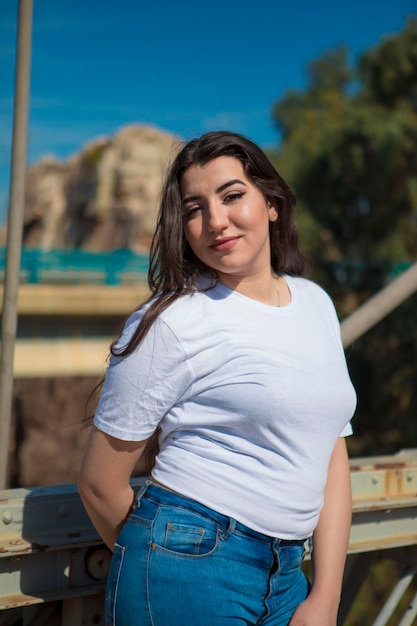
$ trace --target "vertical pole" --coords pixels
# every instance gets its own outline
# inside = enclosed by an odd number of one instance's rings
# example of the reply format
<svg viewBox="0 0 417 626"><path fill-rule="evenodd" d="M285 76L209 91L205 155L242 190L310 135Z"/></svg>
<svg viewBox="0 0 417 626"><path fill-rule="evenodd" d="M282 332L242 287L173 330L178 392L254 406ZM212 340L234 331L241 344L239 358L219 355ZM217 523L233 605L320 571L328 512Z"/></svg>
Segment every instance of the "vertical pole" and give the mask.
<svg viewBox="0 0 417 626"><path fill-rule="evenodd" d="M7 480L7 466L9 445L13 387L13 369L14 349L17 325L17 302L21 256L27 148L27 136L32 30L33 0L19 0L14 109L13 136L12 145L10 187L10 202L8 216L6 265L4 279L1 339L0 372L0 488L5 488Z"/></svg>

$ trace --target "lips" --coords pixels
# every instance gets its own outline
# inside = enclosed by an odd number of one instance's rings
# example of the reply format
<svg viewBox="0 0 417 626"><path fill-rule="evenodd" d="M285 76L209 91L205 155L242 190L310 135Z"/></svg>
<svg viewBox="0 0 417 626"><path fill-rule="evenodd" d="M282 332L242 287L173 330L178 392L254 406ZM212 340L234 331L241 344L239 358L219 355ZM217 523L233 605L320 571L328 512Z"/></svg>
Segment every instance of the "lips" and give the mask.
<svg viewBox="0 0 417 626"><path fill-rule="evenodd" d="M228 250L234 247L234 245L238 242L240 237L236 236L231 236L233 237L225 237L221 239L219 239L213 242L209 247L216 251L221 251Z"/></svg>

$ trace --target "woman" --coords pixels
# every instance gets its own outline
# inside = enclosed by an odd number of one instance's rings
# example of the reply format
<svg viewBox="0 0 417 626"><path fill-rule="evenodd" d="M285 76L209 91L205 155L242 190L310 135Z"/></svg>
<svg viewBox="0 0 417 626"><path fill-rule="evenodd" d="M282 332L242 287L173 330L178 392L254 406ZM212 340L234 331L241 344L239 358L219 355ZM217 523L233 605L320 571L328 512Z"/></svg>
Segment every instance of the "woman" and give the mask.
<svg viewBox="0 0 417 626"><path fill-rule="evenodd" d="M149 281L153 296L130 317L119 340L115 344L80 473L79 490L88 513L106 544L114 551L106 592L106 624L167 626L192 625L335 626L351 517L350 475L344 436L351 432L349 422L355 407L355 395L347 372L336 314L327 293L304 277L307 262L298 250L292 210L296 199L261 150L247 138L228 132L213 132L185 144L173 162L164 185L158 222L152 246ZM128 481L154 432L159 433L159 450L149 479L136 498ZM300 567L310 537L313 545L313 580L310 586Z"/></svg>

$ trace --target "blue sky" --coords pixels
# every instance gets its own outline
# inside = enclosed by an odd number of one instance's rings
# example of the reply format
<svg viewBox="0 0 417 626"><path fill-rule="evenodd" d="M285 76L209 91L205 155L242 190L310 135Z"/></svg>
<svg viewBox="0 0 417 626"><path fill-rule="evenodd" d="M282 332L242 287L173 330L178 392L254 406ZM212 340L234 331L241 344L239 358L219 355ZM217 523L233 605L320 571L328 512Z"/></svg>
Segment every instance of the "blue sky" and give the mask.
<svg viewBox="0 0 417 626"><path fill-rule="evenodd" d="M265 147L277 145L280 140L271 117L272 106L291 88L301 89L306 85L308 63L325 51L347 43L353 60L363 51L373 46L384 36L402 30L408 16L417 14L417 0L351 0L347 2L331 0L260 0L253 2L242 0L212 0L205 2L186 0L161 0L154 2L135 0L34 0L34 11L28 160L31 164L47 153L66 159L94 137L112 134L126 124L145 123L170 131L185 139L209 130L225 128L246 134ZM7 205L12 127L17 10L18 0L4 0L0 7L0 221Z"/></svg>

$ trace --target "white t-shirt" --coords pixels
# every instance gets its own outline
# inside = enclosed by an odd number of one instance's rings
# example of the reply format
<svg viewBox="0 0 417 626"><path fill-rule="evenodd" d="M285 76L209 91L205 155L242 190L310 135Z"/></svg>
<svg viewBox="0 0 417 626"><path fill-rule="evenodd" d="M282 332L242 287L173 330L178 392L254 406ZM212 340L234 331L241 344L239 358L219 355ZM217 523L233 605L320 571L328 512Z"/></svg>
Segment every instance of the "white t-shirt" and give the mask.
<svg viewBox="0 0 417 626"><path fill-rule="evenodd" d="M138 348L126 358L111 357L94 423L101 430L122 440L144 440L161 425L160 451L151 475L162 484L264 534L287 539L309 537L315 528L322 505L329 460L338 436L351 434L350 421L356 405L356 396L349 377L340 337L340 328L333 304L325 292L310 280L286 276L293 300L287 307L272 307L246 297L220 284L206 292L198 292L180 298L162 313ZM126 346L143 314L134 312L127 322L118 346Z"/></svg>

